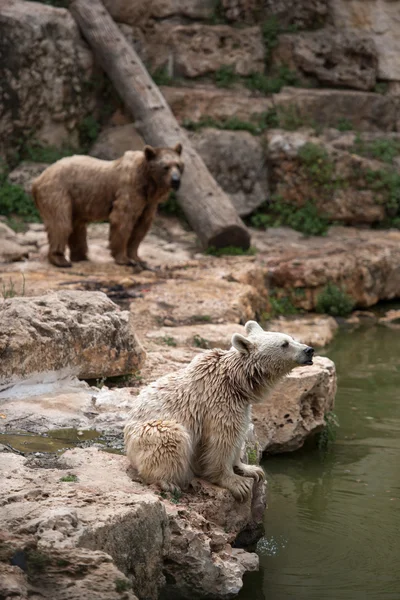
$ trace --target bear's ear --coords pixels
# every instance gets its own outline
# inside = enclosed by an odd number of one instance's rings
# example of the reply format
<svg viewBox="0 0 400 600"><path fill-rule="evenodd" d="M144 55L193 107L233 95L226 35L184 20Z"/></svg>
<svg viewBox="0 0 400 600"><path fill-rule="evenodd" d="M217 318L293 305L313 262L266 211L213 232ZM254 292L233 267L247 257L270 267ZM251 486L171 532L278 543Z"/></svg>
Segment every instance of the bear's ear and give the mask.
<svg viewBox="0 0 400 600"><path fill-rule="evenodd" d="M182 145L181 143L177 143L174 148L174 151L179 155L181 155L182 151Z"/></svg>
<svg viewBox="0 0 400 600"><path fill-rule="evenodd" d="M253 321L248 321L245 325L245 329L247 334L254 332L254 333L259 332L259 333L264 331L260 325L257 322Z"/></svg>
<svg viewBox="0 0 400 600"><path fill-rule="evenodd" d="M148 145L146 145L143 150L145 155L146 160L151 161L149 160L153 160L156 156L156 151L152 146Z"/></svg>
<svg viewBox="0 0 400 600"><path fill-rule="evenodd" d="M238 351L243 354L249 354L249 353L253 346L253 343L249 340L240 334L239 335L238 333L233 335L231 342L232 342L232 346Z"/></svg>

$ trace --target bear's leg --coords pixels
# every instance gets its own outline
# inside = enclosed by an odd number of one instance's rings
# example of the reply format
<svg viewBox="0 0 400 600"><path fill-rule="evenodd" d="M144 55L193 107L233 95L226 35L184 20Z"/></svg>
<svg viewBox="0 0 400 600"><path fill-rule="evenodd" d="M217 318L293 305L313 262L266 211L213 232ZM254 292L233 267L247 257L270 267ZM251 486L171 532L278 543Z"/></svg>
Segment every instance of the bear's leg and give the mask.
<svg viewBox="0 0 400 600"><path fill-rule="evenodd" d="M149 230L155 215L157 207L157 204L146 207L134 226L129 238L128 247L128 257L138 263L142 268L151 270L147 264L138 257L138 248Z"/></svg>
<svg viewBox="0 0 400 600"><path fill-rule="evenodd" d="M123 203L118 203L116 202L110 214L109 221L110 221L109 244L111 254L117 264L124 265L135 265L136 263L128 257L128 244L130 235L133 228L134 218L128 214Z"/></svg>
<svg viewBox="0 0 400 600"><path fill-rule="evenodd" d="M190 466L192 451L191 437L185 427L173 421L154 420L143 423L126 424L124 433L127 456L131 463L137 470L144 481L148 484L155 484L165 491L179 490L186 487L192 478L192 474Z"/></svg>
<svg viewBox="0 0 400 600"><path fill-rule="evenodd" d="M87 238L86 223L78 221L73 221L73 228L72 232L69 237L68 243L70 250L70 257L71 261L76 262L88 260L88 251Z"/></svg>
<svg viewBox="0 0 400 600"><path fill-rule="evenodd" d="M50 263L58 267L71 267L71 262L65 258L65 252L71 229L67 223L60 222L55 229L52 225L47 227L48 234L49 248L48 258Z"/></svg>
<svg viewBox="0 0 400 600"><path fill-rule="evenodd" d="M201 471L201 477L219 486L229 490L236 499L241 502L245 500L251 492L253 483L250 479L235 474L233 467L234 459L241 444L230 441L230 432L226 431L221 430L212 443L208 441L202 452L200 459Z"/></svg>
<svg viewBox="0 0 400 600"><path fill-rule="evenodd" d="M236 453L236 457L234 463L234 472L239 475L255 479L256 481L260 481L265 480L265 475L264 471L260 466L256 465L249 465L241 462L240 458L241 450L240 448Z"/></svg>

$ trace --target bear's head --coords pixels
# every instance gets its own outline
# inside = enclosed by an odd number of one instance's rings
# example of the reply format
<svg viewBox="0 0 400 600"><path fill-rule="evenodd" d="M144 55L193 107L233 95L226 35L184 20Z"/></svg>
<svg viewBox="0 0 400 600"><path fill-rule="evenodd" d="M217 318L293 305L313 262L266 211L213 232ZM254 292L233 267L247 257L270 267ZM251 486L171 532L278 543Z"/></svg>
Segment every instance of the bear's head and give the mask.
<svg viewBox="0 0 400 600"><path fill-rule="evenodd" d="M232 338L232 346L239 352L249 359L249 361L254 367L259 374L265 373L269 377L279 377L291 371L294 367L313 364L314 349L311 347L296 341L290 336L283 333L265 331L254 321L248 321L245 326L247 338L240 334L234 334Z"/></svg>
<svg viewBox="0 0 400 600"><path fill-rule="evenodd" d="M143 149L147 165L147 171L151 179L158 189L165 190L178 190L181 182L181 178L184 168L184 162L181 160L182 146L179 142L172 148L157 148L147 145Z"/></svg>

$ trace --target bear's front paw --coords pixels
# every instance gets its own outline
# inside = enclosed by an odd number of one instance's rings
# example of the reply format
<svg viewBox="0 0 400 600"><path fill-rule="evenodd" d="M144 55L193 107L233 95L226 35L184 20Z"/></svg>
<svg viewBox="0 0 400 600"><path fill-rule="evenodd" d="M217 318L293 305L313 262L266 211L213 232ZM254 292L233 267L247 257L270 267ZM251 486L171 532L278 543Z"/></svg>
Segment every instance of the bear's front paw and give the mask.
<svg viewBox="0 0 400 600"><path fill-rule="evenodd" d="M236 473L244 477L252 478L256 480L257 482L265 480L265 474L263 470L260 466L254 465L248 465L241 463L233 468Z"/></svg>
<svg viewBox="0 0 400 600"><path fill-rule="evenodd" d="M221 486L226 488L231 492L235 499L241 502L245 501L250 494L252 489L253 483L250 479L236 475L221 483Z"/></svg>

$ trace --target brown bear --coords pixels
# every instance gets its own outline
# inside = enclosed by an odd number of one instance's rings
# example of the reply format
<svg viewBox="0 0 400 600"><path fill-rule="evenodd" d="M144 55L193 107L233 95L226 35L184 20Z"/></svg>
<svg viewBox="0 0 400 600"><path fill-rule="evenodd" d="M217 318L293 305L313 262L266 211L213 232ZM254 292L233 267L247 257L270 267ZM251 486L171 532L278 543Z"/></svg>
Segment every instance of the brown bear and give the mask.
<svg viewBox="0 0 400 600"><path fill-rule="evenodd" d="M128 151L118 160L106 161L87 156L74 156L61 159L46 169L32 184L32 195L47 230L49 245L48 261L59 267L70 267L71 263L65 256L66 245L70 246L70 261L86 261L88 252L86 227L89 222L108 220L110 224L110 251L117 264L147 266L138 256L138 248L151 226L158 204L167 200L170 192L179 188L184 165L181 159L182 145L178 144L173 148L154 148L148 145L141 151Z"/></svg>
<svg viewBox="0 0 400 600"><path fill-rule="evenodd" d="M251 405L266 401L274 386L295 367L313 364L314 350L285 334L265 331L254 321L248 321L245 326L247 337L237 334L233 334L231 350L225 351L217 349L210 350L198 356L186 367L164 376L143 389L134 401L124 430L125 444L128 458L143 480L149 484L156 484L164 490L170 491L187 486L194 474L231 491L236 499L243 501L252 490L252 479L258 480L265 477L261 467L242 463L240 456L251 418Z"/></svg>

